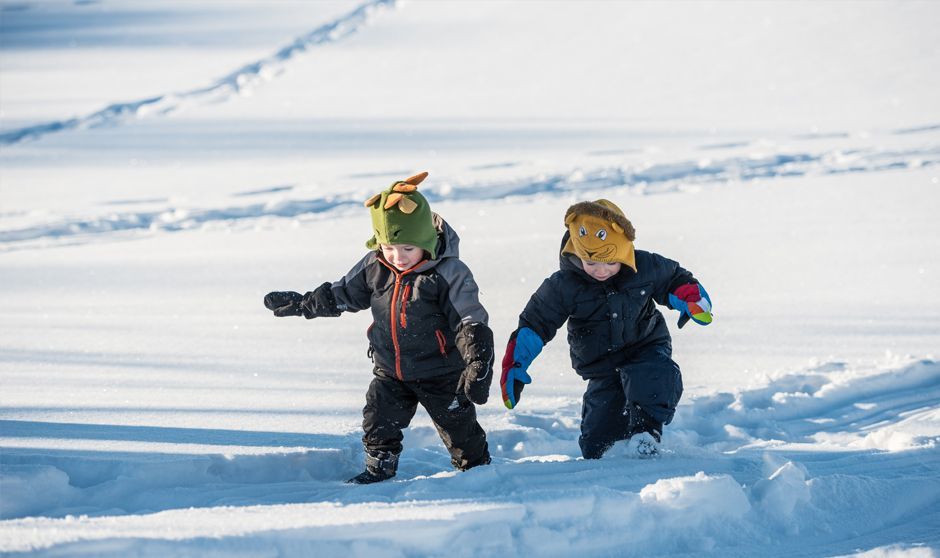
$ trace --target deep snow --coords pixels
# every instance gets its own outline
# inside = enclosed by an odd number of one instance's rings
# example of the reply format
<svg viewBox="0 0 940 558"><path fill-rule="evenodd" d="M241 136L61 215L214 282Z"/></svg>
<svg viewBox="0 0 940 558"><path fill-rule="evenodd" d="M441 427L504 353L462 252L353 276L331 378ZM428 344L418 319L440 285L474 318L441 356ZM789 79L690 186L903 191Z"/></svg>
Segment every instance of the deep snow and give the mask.
<svg viewBox="0 0 940 558"><path fill-rule="evenodd" d="M934 294L940 251L938 64L937 7L931 3L700 4L596 3L248 3L52 2L0 3L0 494L0 553L40 555L543 556L936 556L940 547L940 299ZM638 246L677 259L703 280L715 302L715 324L674 330L675 357L682 367L687 391L657 460L638 460L630 444L619 444L601 461L585 462L576 448L583 384L571 370L562 334L532 366L533 381L516 411L505 411L495 391L480 413L494 457L493 465L457 474L423 410L407 431L399 476L391 482L357 488L341 483L361 467L360 412L370 375L365 345L366 312L332 320L274 319L259 302L269 289L304 290L342 275L362 254L369 219L358 203L391 181L424 169L432 173L422 188L462 237L461 253L475 274L501 346L533 289L556 267L562 215L570 202L604 196L621 204L638 229Z"/></svg>

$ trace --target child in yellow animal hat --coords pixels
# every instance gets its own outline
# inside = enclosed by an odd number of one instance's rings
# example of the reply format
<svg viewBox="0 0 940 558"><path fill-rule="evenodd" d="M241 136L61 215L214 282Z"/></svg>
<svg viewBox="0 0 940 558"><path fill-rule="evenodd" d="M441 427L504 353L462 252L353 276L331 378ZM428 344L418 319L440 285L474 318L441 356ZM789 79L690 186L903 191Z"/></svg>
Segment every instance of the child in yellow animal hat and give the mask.
<svg viewBox="0 0 940 558"><path fill-rule="evenodd" d="M365 243L369 251L343 278L302 295L296 292L272 292L265 296L264 305L277 316L333 317L370 308L374 321L367 334L374 369L363 412L365 471L346 482L365 484L386 480L396 475L404 431L415 414L419 403L426 409L450 454L453 467L462 470L491 462L485 434L477 419L474 405L487 403L494 359L493 334L487 324L489 316L478 299L478 288L468 267L459 258L457 233L435 213L417 187L427 176L425 172L397 182L365 202L371 216L373 236Z"/></svg>
<svg viewBox="0 0 940 558"><path fill-rule="evenodd" d="M589 382L583 398L580 446L584 458L599 459L615 442L637 437L636 450L643 456L656 455L664 425L671 421L683 390L679 366L671 359L671 337L657 303L680 311L679 328L690 320L705 326L712 321L710 298L691 273L663 256L634 249L635 229L617 205L605 199L574 204L566 211L559 270L543 281L521 313L517 330L511 335L502 364L501 386L504 403L510 410L518 404L524 385L532 381L526 369L567 320L571 362L577 373Z"/></svg>

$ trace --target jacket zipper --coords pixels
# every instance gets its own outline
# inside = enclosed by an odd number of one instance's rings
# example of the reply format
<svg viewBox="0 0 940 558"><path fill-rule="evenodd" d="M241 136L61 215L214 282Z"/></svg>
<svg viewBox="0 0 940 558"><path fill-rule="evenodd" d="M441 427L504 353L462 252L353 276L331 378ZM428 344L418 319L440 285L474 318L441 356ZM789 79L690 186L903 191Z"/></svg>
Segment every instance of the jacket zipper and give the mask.
<svg viewBox="0 0 940 558"><path fill-rule="evenodd" d="M435 330L435 334L437 339L440 352L442 356L446 358L447 354L446 349L446 340L443 334L440 330Z"/></svg>
<svg viewBox="0 0 940 558"><path fill-rule="evenodd" d="M402 329L407 328L407 324L406 307L409 300L410 299L411 285L407 284L404 288L401 305L400 320L401 325Z"/></svg>
<svg viewBox="0 0 940 558"><path fill-rule="evenodd" d="M398 296L403 276L409 273L426 262L424 259L410 268L400 272L380 257L379 261L385 265L388 269L394 273L396 278L391 301L390 310L391 333L395 355L395 373L397 378L403 382L403 375L401 369L401 352L398 340L398 327L396 321L396 308L398 305Z"/></svg>

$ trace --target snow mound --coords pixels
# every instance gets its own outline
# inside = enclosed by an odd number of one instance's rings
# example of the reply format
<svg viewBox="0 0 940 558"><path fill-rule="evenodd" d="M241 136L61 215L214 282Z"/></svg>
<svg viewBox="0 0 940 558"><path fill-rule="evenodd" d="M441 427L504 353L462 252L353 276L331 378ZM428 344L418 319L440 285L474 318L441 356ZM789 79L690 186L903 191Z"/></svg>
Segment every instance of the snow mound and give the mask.
<svg viewBox="0 0 940 558"><path fill-rule="evenodd" d="M722 547L747 555L759 546L799 535L809 545L859 530L897 529L915 514L938 514L934 504L940 496L939 453L936 442L940 435L940 363L924 359L888 369L858 370L837 361L768 379L768 384L734 393L719 393L692 398L666 431L660 459L644 460L624 454L621 442L603 460L585 461L577 455L577 404L562 405L550 415L513 413L488 426L495 463L460 474L448 470L446 452L435 442L433 429L419 426L409 431L408 450L403 454L400 475L387 483L354 488L341 482L362 463L357 438L351 434L340 446L288 450L260 445L259 437L241 455L84 451L53 435L75 428L4 421L2 467L3 517L0 527L0 551L54 551L116 555L135 547L175 541L176 549L221 552L239 547L240 536L253 552L263 549L353 548L353 557L384 548L394 555L431 554L457 546L457 555L472 555L513 547L519 555L562 556L623 545L626 557L662 553L706 553ZM879 433L890 431L908 442L871 446ZM927 555L916 549L884 549L885 555ZM906 466L911 473L899 479L889 471ZM94 436L100 439L108 431L99 427Z"/></svg>

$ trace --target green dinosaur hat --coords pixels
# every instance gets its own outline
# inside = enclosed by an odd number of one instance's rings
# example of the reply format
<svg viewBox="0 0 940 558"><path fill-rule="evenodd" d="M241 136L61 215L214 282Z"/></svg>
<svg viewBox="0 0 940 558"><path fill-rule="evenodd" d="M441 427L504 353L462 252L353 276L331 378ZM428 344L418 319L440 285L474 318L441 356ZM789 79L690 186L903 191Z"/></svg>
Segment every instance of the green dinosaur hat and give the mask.
<svg viewBox="0 0 940 558"><path fill-rule="evenodd" d="M369 198L364 204L370 211L374 235L365 245L371 250L377 250L380 244L410 244L428 251L432 260L437 257L438 232L433 223L430 206L426 198L417 191L417 187L428 175L427 171L403 180L395 182L386 190Z"/></svg>

